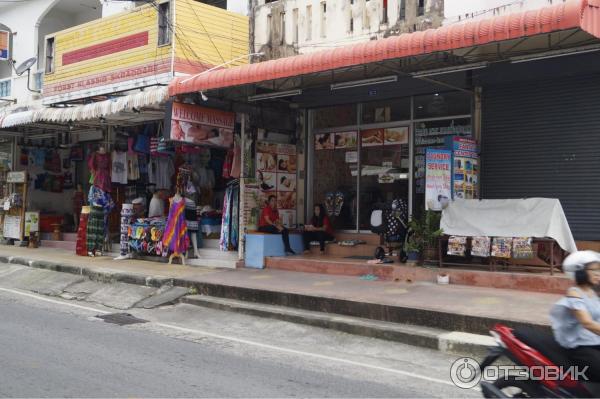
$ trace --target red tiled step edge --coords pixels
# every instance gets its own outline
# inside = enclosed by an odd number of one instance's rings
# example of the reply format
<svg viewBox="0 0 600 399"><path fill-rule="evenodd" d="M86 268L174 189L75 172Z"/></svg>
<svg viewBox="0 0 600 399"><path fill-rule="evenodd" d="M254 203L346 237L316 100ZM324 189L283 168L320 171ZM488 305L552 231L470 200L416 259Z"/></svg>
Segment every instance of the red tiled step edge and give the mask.
<svg viewBox="0 0 600 399"><path fill-rule="evenodd" d="M372 265L358 261L309 259L297 257L268 257L265 262L266 268L293 271L337 275L356 276L372 274L383 280L420 281L436 282L438 273L444 273L449 275L451 284L538 292L562 294L573 284L571 280L563 275L552 276L543 274L483 271L476 270L454 269L431 267L422 267L410 264Z"/></svg>

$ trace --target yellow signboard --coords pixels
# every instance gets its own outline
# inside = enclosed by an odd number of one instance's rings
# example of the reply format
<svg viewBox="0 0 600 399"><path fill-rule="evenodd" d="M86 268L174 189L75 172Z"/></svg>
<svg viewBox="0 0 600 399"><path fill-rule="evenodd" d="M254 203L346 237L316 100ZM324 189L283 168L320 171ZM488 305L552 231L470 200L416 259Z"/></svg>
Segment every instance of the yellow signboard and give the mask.
<svg viewBox="0 0 600 399"><path fill-rule="evenodd" d="M219 8L189 0L171 0L167 2L144 5L129 11L97 20L46 36L46 71L43 88L44 104L50 104L129 90L142 87L168 83L175 74L193 74L241 56L239 63L248 62L243 56L248 53L248 18Z"/></svg>

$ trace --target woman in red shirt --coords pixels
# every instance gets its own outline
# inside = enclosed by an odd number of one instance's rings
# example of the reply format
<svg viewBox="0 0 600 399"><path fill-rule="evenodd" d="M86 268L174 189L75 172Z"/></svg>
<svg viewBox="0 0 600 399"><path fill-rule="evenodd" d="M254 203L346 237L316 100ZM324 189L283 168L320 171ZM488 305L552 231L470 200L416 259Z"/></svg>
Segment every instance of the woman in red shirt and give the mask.
<svg viewBox="0 0 600 399"><path fill-rule="evenodd" d="M272 195L268 197L267 206L262 211L260 217L258 229L261 232L272 234L281 234L286 254L296 254L291 248L289 241L289 231L281 223L279 219L279 214L276 205L276 197Z"/></svg>
<svg viewBox="0 0 600 399"><path fill-rule="evenodd" d="M325 241L330 241L334 240L333 233L333 229L330 221L322 204L318 204L314 206L314 213L310 225L305 226L305 230L303 234L304 245L307 252L309 250L311 241L318 241L320 246L321 253L324 253L325 247Z"/></svg>

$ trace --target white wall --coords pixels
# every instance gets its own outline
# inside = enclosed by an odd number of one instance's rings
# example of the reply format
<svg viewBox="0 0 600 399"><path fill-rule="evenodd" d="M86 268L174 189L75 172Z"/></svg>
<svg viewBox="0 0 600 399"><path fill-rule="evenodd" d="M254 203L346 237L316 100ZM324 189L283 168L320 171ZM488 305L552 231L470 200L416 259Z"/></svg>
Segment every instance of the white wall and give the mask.
<svg viewBox="0 0 600 399"><path fill-rule="evenodd" d="M267 3L263 0L253 0L254 28L254 49L258 51L263 46L269 43L269 39L273 40L273 33L269 26L269 14L275 29L279 30L280 13L283 9L285 13L285 45L296 47L299 53L304 53L382 38L387 35L416 30L423 30L436 25L441 25L443 14L443 0L425 0L425 15L417 15L418 0L405 0L405 17L400 20L400 0L388 0L387 22L384 18L383 0L354 0L354 5L348 0L284 0ZM298 12L298 41L294 42L294 30L293 15L296 8ZM326 4L324 36L322 32L322 3ZM307 14L307 6L312 7L311 18ZM354 23L351 29L351 19Z"/></svg>
<svg viewBox="0 0 600 399"><path fill-rule="evenodd" d="M72 14L65 13L59 10L53 9L43 18L38 29L38 48L36 53L32 53L31 56L37 56L38 60L37 69L43 69L45 64L45 36L52 33L65 29L72 26L74 17Z"/></svg>
<svg viewBox="0 0 600 399"><path fill-rule="evenodd" d="M10 65L7 61L0 61L0 79L8 78L8 77L12 76L12 69ZM0 24L0 30L9 30L10 32L10 28L6 25Z"/></svg>
<svg viewBox="0 0 600 399"><path fill-rule="evenodd" d="M19 64L32 56L38 56L43 60L45 42L43 38L47 34L83 23L100 17L104 13L119 12L131 6L133 2L98 2L98 8L82 7L79 3L75 4L77 12L73 13L64 12L62 8L58 10L54 9L61 0L30 0L22 2L6 3L0 3L0 24L6 25L13 33L12 58ZM17 99L19 105L26 105L38 102L40 96L27 90L27 73L18 78L13 72L12 97ZM0 107L10 105L9 103L0 103Z"/></svg>
<svg viewBox="0 0 600 399"><path fill-rule="evenodd" d="M444 8L445 24L472 19L478 19L489 18L498 15L502 15L536 9L546 6L563 2L565 0L525 0L521 1L507 0L479 0L475 1L455 0L445 0Z"/></svg>

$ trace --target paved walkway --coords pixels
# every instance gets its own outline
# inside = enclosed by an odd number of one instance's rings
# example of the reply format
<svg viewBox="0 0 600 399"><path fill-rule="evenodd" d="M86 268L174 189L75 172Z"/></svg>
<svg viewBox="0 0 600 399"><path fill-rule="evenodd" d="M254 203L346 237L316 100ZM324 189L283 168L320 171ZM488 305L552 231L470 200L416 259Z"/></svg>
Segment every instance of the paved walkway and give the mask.
<svg viewBox="0 0 600 399"><path fill-rule="evenodd" d="M98 272L127 273L150 277L183 279L195 282L200 282L315 296L379 304L431 310L468 315L541 324L549 324L548 313L551 306L561 296L554 294L539 293L500 289L452 285L445 286L422 282L392 281L370 281L355 277L326 275L278 270L235 269L216 269L167 264L155 262L136 260L117 261L107 257L90 258L77 256L69 251L43 248L34 249L5 246L0 246L0 257L20 257L25 259L47 261L72 266L85 267Z"/></svg>

